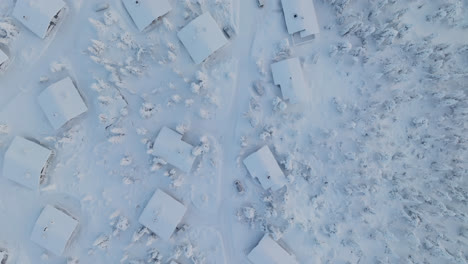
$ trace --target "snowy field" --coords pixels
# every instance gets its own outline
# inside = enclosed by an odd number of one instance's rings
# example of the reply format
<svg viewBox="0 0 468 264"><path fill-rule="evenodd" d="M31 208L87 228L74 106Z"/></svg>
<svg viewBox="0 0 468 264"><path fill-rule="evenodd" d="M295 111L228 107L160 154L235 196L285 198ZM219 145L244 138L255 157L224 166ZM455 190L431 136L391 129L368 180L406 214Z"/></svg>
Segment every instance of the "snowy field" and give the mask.
<svg viewBox="0 0 468 264"><path fill-rule="evenodd" d="M468 263L468 0L62 0L0 0L0 264L144 264L194 264L382 263ZM301 39L300 33L289 34L287 5L302 1L304 22L316 15L319 33ZM253 261L271 253L274 260ZM275 64L287 60L289 64Z"/></svg>

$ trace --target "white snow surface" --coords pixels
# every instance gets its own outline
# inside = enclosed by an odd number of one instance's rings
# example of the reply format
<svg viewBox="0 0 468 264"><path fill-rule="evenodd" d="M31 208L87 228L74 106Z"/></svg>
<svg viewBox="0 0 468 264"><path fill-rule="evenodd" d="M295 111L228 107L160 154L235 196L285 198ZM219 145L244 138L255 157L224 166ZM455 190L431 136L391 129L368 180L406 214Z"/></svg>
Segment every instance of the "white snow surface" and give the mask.
<svg viewBox="0 0 468 264"><path fill-rule="evenodd" d="M22 23L26 27L34 33L41 38L45 38L48 32L50 23L51 23L54 17L61 9L65 7L65 2L61 0L18 0L13 11L12 16Z"/></svg>
<svg viewBox="0 0 468 264"><path fill-rule="evenodd" d="M31 234L31 240L44 248L57 255L61 255L74 231L78 225L78 221L73 218L62 211L48 204L42 211L35 224Z"/></svg>
<svg viewBox="0 0 468 264"><path fill-rule="evenodd" d="M196 64L203 62L207 58L216 51L226 45L228 41L219 27L217 23L213 18L210 13L206 12L193 20L178 32L178 37L185 47Z"/></svg>
<svg viewBox="0 0 468 264"><path fill-rule="evenodd" d="M15 137L8 148L5 154L3 164L3 175L9 179L19 184L31 189L36 190L39 188L41 175L42 171L46 166L52 152L52 151L36 143L21 137Z"/></svg>
<svg viewBox="0 0 468 264"><path fill-rule="evenodd" d="M249 263L248 254L266 234L283 247L300 263L448 263L467 264L468 180L468 104L466 84L468 80L468 5L464 0L313 0L321 34L298 40L298 34L289 34L280 0L265 1L264 8L258 8L256 0L169 0L172 10L140 32L121 0L68 0L56 27L42 40L14 18L15 0L2 0L0 4L0 47L9 57L6 67L0 69L0 256L8 251L8 264L153 263ZM10 180L4 171L6 153L15 136L33 140L54 152L38 190L26 188ZM199 15L210 13L219 29L229 26L235 33L226 45L210 55L201 63L196 64L176 34ZM38 101L39 95L51 85L68 77L73 81L88 110L57 129L51 126ZM57 255L31 241L30 236L37 218L47 205L54 205L80 221L61 255ZM163 190L185 206L185 214L168 240L162 238L137 221L156 189ZM249 172L242 161L263 146L268 146L284 176L284 186L276 191L264 188ZM191 148L194 163L186 173L165 159L155 155L155 140L164 126L176 131ZM271 64L295 57L300 61L306 89L295 105L282 96L282 87L275 85ZM239 193L235 182L243 187Z"/></svg>
<svg viewBox="0 0 468 264"><path fill-rule="evenodd" d="M166 14L172 9L170 4L168 0L122 0L123 4L124 4L126 9L139 30L142 31L151 24L153 23L153 21Z"/></svg>
<svg viewBox="0 0 468 264"><path fill-rule="evenodd" d="M139 218L139 222L148 228L160 237L166 240L169 240L176 227L182 219L186 211L186 207L181 203L163 191L158 189L151 198L142 213Z"/></svg>
<svg viewBox="0 0 468 264"><path fill-rule="evenodd" d="M67 77L51 85L42 92L38 97L38 101L47 118L54 129L58 129L72 119L87 111L87 108L81 96L70 78Z"/></svg>
<svg viewBox="0 0 468 264"><path fill-rule="evenodd" d="M248 255L250 262L254 264L296 264L298 263L292 255L291 255L275 241L268 235L265 235L259 242L250 252Z"/></svg>

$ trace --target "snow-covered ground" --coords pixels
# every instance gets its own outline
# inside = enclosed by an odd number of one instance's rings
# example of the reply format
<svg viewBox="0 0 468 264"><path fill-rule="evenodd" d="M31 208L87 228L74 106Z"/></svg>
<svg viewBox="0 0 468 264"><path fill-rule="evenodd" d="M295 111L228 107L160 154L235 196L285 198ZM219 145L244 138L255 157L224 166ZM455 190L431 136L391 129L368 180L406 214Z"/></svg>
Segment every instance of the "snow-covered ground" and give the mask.
<svg viewBox="0 0 468 264"><path fill-rule="evenodd" d="M11 16L17 0L1 0L0 5L0 47L9 57L0 74L0 168L6 152L15 135L29 139L53 151L38 190L31 190L11 181L0 169L0 264L7 254L7 264L74 263L171 263L249 263L247 255L267 233L301 263L468 263L468 0L314 0L320 31L310 42L298 43L287 32L280 0L266 0L263 8L257 7L257 0L168 0L173 9L141 32L120 0L68 0L57 24L43 40ZM195 64L176 34L191 21L207 11L221 27L230 26L236 35L203 63ZM47 87L70 76L88 110L56 130L50 124L38 101L38 97ZM156 189L162 190L186 206L187 210L170 240L162 239L139 223L139 218ZM31 241L31 234L42 211L49 205L58 208L79 222L60 257ZM154 155L153 142L163 126L182 134L182 140L193 146L194 165L188 174ZM248 172L242 160L264 146L270 148L286 178L286 186L276 191L266 190ZM273 85L271 63L294 57L299 57L307 89L296 105L283 100L279 86ZM244 189L239 193L235 184L237 180Z"/></svg>

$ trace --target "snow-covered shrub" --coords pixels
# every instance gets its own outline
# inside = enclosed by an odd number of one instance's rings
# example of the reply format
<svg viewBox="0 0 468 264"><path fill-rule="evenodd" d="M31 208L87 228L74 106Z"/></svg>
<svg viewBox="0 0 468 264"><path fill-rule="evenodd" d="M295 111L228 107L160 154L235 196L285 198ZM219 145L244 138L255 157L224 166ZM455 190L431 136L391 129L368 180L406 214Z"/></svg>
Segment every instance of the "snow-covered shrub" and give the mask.
<svg viewBox="0 0 468 264"><path fill-rule="evenodd" d="M350 1L351 0L323 0L327 3L332 6L337 14L341 14L344 12Z"/></svg>
<svg viewBox="0 0 468 264"><path fill-rule="evenodd" d="M155 248L148 250L148 256L147 263L154 264L161 264L162 262L163 257L161 253Z"/></svg>
<svg viewBox="0 0 468 264"><path fill-rule="evenodd" d="M0 43L7 45L14 40L15 40L20 31L18 29L15 25L15 23L9 19L0 19Z"/></svg>
<svg viewBox="0 0 468 264"><path fill-rule="evenodd" d="M111 143L117 144L122 142L126 134L125 129L119 127L115 127L110 129L110 134L108 140Z"/></svg>
<svg viewBox="0 0 468 264"><path fill-rule="evenodd" d="M286 38L277 43L276 46L275 52L275 56L274 60L277 61L290 57L292 53L291 45L290 44L289 39Z"/></svg>
<svg viewBox="0 0 468 264"><path fill-rule="evenodd" d="M426 16L426 20L430 22L437 22L448 25L448 26L452 27L456 26L462 21L463 17L463 13L465 13L463 9L465 4L464 5L463 1L456 0L454 1L449 1L438 8L438 10L434 13Z"/></svg>
<svg viewBox="0 0 468 264"><path fill-rule="evenodd" d="M140 110L140 116L143 118L147 119L151 118L154 112L156 111L155 106L155 105L149 102L144 102L141 107Z"/></svg>
<svg viewBox="0 0 468 264"><path fill-rule="evenodd" d="M273 110L278 112L285 111L287 108L287 103L284 101L279 97L275 97L272 102L273 106Z"/></svg>

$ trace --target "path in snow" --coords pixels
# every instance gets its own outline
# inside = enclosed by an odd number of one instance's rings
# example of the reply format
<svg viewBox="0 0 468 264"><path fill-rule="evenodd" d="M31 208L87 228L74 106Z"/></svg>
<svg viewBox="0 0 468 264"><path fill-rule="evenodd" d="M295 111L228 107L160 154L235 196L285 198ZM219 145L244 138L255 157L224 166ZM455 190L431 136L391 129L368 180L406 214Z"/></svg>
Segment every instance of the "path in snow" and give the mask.
<svg viewBox="0 0 468 264"><path fill-rule="evenodd" d="M223 196L220 208L218 209L221 232L224 242L227 257L231 263L244 263L245 257L235 253L239 251L234 244L233 221L235 218L232 206L226 206L233 201L228 189L233 188L233 182L239 176L232 173L238 171L236 159L238 151L236 149L239 145L240 136L238 132L238 122L249 101L251 85L255 77L258 72L251 55L251 50L256 31L256 19L259 13L265 10L257 8L255 1L249 1L239 0L238 10L239 14L239 26L237 34L231 44L231 53L234 54L239 61L238 63L235 89L230 108L229 118L225 119L224 129L219 131L221 144L224 149L224 154L221 177L221 188L227 188L228 191L220 192Z"/></svg>

